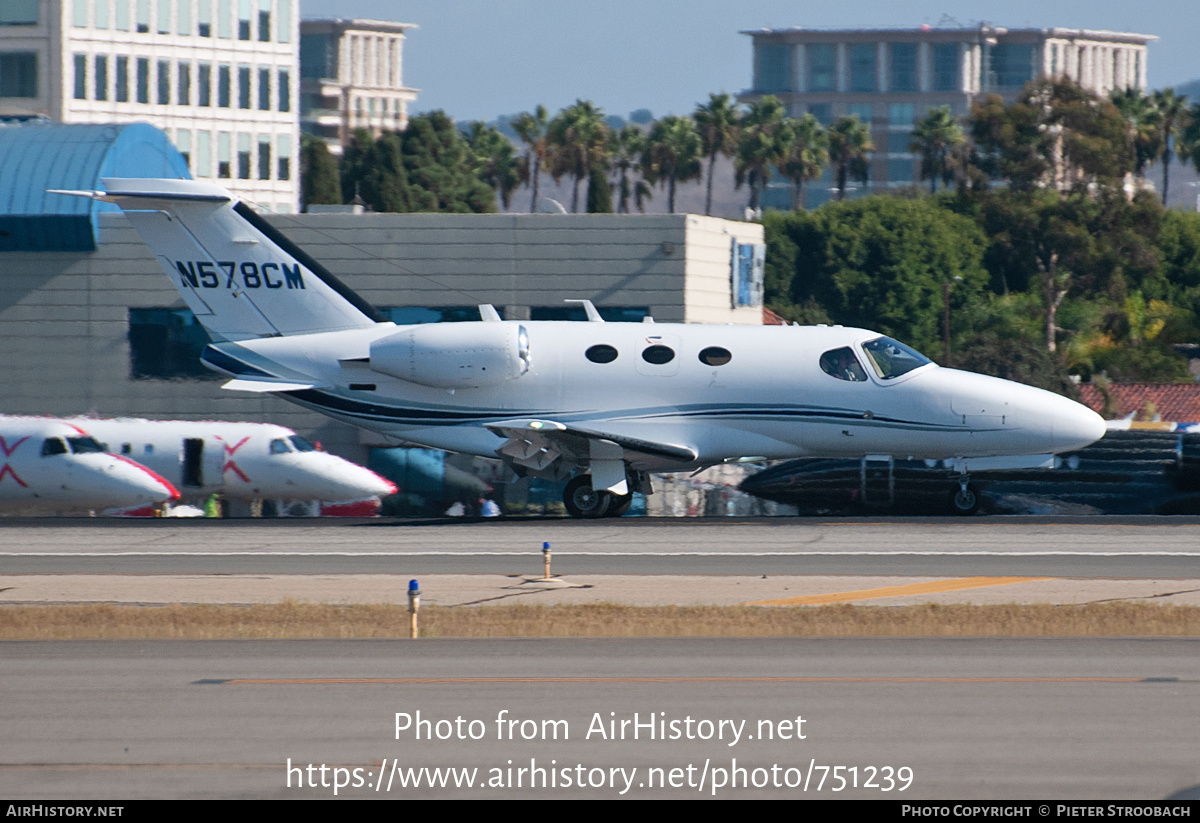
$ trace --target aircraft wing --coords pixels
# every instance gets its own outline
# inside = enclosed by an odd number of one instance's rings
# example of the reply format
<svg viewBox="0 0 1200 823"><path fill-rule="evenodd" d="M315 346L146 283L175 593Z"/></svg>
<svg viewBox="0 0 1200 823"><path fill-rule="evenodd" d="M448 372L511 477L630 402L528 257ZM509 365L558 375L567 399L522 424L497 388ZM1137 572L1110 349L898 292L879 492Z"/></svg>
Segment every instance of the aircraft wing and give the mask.
<svg viewBox="0 0 1200 823"><path fill-rule="evenodd" d="M590 465L594 476L598 477L619 471L609 482L598 483L597 488L618 487L624 484L624 462L629 455L640 455L687 464L696 460L698 454L690 447L651 441L544 419L515 419L490 424L486 427L506 441L496 450L499 455L516 465L537 473L554 471L556 460L562 468L572 464Z"/></svg>

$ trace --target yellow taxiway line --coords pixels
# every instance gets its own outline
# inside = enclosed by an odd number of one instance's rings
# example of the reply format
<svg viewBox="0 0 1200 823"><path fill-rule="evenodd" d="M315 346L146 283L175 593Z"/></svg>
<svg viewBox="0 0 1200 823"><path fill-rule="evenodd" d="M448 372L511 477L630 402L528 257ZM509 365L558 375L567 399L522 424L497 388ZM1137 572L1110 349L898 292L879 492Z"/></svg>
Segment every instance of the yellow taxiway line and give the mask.
<svg viewBox="0 0 1200 823"><path fill-rule="evenodd" d="M861 600L912 595L929 594L1053 579L1044 577L981 577L957 578L905 585L817 595L800 596L751 602L745 605L772 606L820 605Z"/></svg>

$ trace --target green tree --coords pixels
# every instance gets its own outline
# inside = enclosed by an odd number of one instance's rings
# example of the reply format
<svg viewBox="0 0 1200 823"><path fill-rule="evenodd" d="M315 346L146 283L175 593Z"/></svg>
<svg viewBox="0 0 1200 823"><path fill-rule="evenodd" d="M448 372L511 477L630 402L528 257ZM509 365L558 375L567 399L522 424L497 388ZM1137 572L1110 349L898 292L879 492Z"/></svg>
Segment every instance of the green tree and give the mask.
<svg viewBox="0 0 1200 823"><path fill-rule="evenodd" d="M779 165L788 154L790 131L785 125L785 109L776 97L768 95L750 104L742 122L742 129L735 161L735 184L738 189L744 184L748 184L750 191L748 207L753 210L760 208L762 192L770 178L771 168Z"/></svg>
<svg viewBox="0 0 1200 823"><path fill-rule="evenodd" d="M1139 180L1144 180L1145 170L1162 152L1159 112L1152 99L1138 88L1130 88L1112 90L1110 98L1125 121L1130 144L1133 150L1133 169Z"/></svg>
<svg viewBox="0 0 1200 823"><path fill-rule="evenodd" d="M641 169L641 161L646 145L646 135L640 127L633 125L626 125L618 132L612 134L610 142L610 155L612 159L612 169L616 176L616 184L618 191L618 213L630 213L631 200L639 212L644 212L645 203L652 198L651 186L644 180L633 175Z"/></svg>
<svg viewBox="0 0 1200 823"><path fill-rule="evenodd" d="M840 201L844 199L848 181L852 179L866 184L869 173L869 154L874 151L874 145L871 139L869 127L859 121L857 116L839 118L828 131L830 161L834 170L836 185L836 200Z"/></svg>
<svg viewBox="0 0 1200 823"><path fill-rule="evenodd" d="M700 135L703 155L708 159L708 169L706 189L705 214L711 216L713 184L716 161L718 156L732 157L736 154L741 123L740 105L734 102L729 94L723 92L719 94L709 94L709 103L698 105L692 116Z"/></svg>
<svg viewBox="0 0 1200 823"><path fill-rule="evenodd" d="M410 186L416 190L411 210L462 213L488 213L496 211L495 193L477 174L475 156L463 135L443 111L435 110L410 119L408 126L401 136L403 162Z"/></svg>
<svg viewBox="0 0 1200 823"><path fill-rule="evenodd" d="M547 137L550 150L550 160L551 172L557 182L568 175L574 178L571 212L579 212L579 189L583 180L589 178L593 167L598 164L604 165L607 157L607 138L608 128L604 120L603 112L590 101L577 100L575 104L560 111L548 125Z"/></svg>
<svg viewBox="0 0 1200 823"><path fill-rule="evenodd" d="M1153 92L1153 102L1158 114L1160 153L1163 169L1162 203L1167 204L1169 180L1169 169L1172 157L1172 149L1185 127L1187 111L1186 96L1176 95L1172 87Z"/></svg>
<svg viewBox="0 0 1200 823"><path fill-rule="evenodd" d="M804 203L803 186L805 182L818 178L829 160L829 146L828 135L812 114L805 114L803 118L785 120L785 126L789 130L788 151L778 168L781 173L792 181L792 211L802 208Z"/></svg>
<svg viewBox="0 0 1200 823"><path fill-rule="evenodd" d="M938 179L948 187L955 174L954 159L967 141L962 127L953 116L949 106L930 107L925 117L915 122L910 149L919 155L921 163L920 179L930 181L931 193L936 193Z"/></svg>
<svg viewBox="0 0 1200 823"><path fill-rule="evenodd" d="M521 179L532 188L530 212L536 212L540 185L540 175L547 158L549 149L547 140L549 120L548 113L545 107L539 104L532 113L522 111L510 124L524 142L526 147L521 166Z"/></svg>
<svg viewBox="0 0 1200 823"><path fill-rule="evenodd" d="M337 160L329 151L325 140L304 132L301 136L301 198L306 207L310 204L342 204L342 198Z"/></svg>
<svg viewBox="0 0 1200 823"><path fill-rule="evenodd" d="M674 214L677 185L681 182L697 179L701 176L701 140L692 119L668 114L654 123L647 138L642 160L642 172L648 183L661 185L668 190L668 211Z"/></svg>
<svg viewBox="0 0 1200 823"><path fill-rule="evenodd" d="M509 209L512 193L520 183L521 176L520 171L521 162L511 141L492 126L477 121L470 124L468 140L475 157L476 171L481 180L487 184L497 193L504 209Z"/></svg>
<svg viewBox="0 0 1200 823"><path fill-rule="evenodd" d="M611 188L604 170L598 165L594 165L589 176L586 207L587 213L613 213Z"/></svg>

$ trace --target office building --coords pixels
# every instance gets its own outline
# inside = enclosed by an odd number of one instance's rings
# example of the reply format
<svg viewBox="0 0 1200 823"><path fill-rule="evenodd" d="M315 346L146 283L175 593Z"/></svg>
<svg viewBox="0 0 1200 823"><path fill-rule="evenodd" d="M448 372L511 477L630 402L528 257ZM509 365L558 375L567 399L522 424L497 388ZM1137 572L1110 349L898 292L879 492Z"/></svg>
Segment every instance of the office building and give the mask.
<svg viewBox="0 0 1200 823"><path fill-rule="evenodd" d="M1066 77L1105 97L1114 89L1146 89L1147 44L1157 38L1148 35L1076 29L1009 29L986 25L970 28L944 28L823 30L792 28L745 31L754 40L753 88L739 96L744 103L774 94L795 118L811 112L824 126L843 116L854 115L871 126L874 150L868 184L847 192L846 196L916 184L918 162L909 148L914 121L925 116L929 108L946 105L957 116L966 116L973 102L993 92L1012 102L1026 83L1040 76ZM828 168L821 179L806 186L809 208L831 198L832 175ZM784 181L773 181L764 195L764 206L790 209L790 189Z"/></svg>
<svg viewBox="0 0 1200 823"><path fill-rule="evenodd" d="M402 79L402 50L406 31L417 27L411 24L366 20L305 20L300 23L302 94L301 126L304 131L325 139L333 153L340 155L356 129L367 128L376 137L384 131L401 131L408 125L408 105L416 100L417 90L404 85Z"/></svg>
<svg viewBox="0 0 1200 823"><path fill-rule="evenodd" d="M296 212L299 198L299 87L298 0L0 0L0 113L41 115L65 124L150 123L167 133L186 160L194 178L213 180L265 212Z"/></svg>

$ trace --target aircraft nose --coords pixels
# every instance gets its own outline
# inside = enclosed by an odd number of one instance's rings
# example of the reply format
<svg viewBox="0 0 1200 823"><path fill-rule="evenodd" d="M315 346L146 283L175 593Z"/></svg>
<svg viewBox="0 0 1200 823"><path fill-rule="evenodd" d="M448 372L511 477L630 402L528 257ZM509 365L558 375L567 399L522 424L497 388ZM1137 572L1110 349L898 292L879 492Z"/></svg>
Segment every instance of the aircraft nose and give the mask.
<svg viewBox="0 0 1200 823"><path fill-rule="evenodd" d="M1066 402L1054 417L1053 428L1053 436L1055 443L1055 451L1071 451L1083 448L1100 439L1105 434L1106 428L1105 422L1101 416L1086 406L1064 398Z"/></svg>

